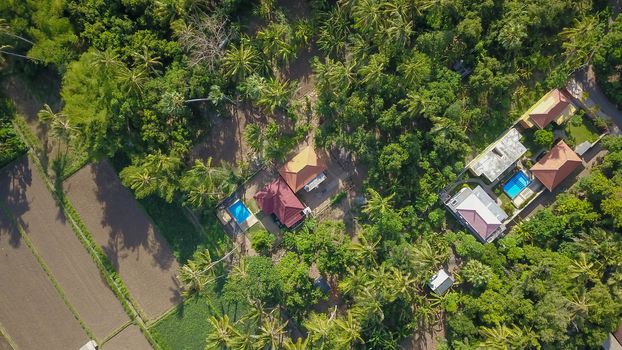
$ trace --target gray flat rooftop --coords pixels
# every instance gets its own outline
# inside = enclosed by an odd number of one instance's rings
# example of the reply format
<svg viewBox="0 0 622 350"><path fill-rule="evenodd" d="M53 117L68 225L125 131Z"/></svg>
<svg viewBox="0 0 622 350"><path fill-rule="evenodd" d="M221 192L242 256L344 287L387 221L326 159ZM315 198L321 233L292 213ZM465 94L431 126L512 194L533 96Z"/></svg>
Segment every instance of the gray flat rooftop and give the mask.
<svg viewBox="0 0 622 350"><path fill-rule="evenodd" d="M527 150L525 146L520 142L520 133L514 127L494 143L490 145L470 163L469 168L472 171L478 176L484 176L488 181L493 182L523 155Z"/></svg>

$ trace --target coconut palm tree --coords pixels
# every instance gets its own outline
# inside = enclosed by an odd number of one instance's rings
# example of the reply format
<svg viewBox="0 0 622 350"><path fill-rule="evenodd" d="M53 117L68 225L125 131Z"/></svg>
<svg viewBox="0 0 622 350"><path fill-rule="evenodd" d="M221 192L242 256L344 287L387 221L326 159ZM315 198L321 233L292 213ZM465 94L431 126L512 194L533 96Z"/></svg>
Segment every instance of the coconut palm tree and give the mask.
<svg viewBox="0 0 622 350"><path fill-rule="evenodd" d="M115 76L119 75L120 70L124 68L124 63L120 61L119 56L111 50L107 50L103 51L95 51L91 62L91 66L104 72L105 75L110 76L110 75Z"/></svg>
<svg viewBox="0 0 622 350"><path fill-rule="evenodd" d="M340 318L336 319L335 323L339 331L338 331L336 335L336 342L342 346L353 349L356 344L364 344L364 340L360 337L361 327L358 321L353 318L353 313L349 311L346 317L342 319Z"/></svg>
<svg viewBox="0 0 622 350"><path fill-rule="evenodd" d="M388 211L393 209L391 202L395 194L392 194L386 197L381 196L375 189L369 188L368 191L368 195L367 202L361 212L368 214L371 220L378 219L385 215Z"/></svg>
<svg viewBox="0 0 622 350"><path fill-rule="evenodd" d="M146 45L143 45L143 52L135 51L131 53L134 58L134 61L139 64L137 65L146 71L150 71L157 74L160 72L157 67L162 66L161 58L158 56L154 56Z"/></svg>
<svg viewBox="0 0 622 350"><path fill-rule="evenodd" d="M238 46L233 46L228 49L223 59L222 64L225 75L229 77L235 77L239 80L243 79L247 76L253 74L259 67L260 63L258 54L254 46L250 42L249 38L242 38Z"/></svg>
<svg viewBox="0 0 622 350"><path fill-rule="evenodd" d="M190 259L187 263L180 268L177 278L181 283L184 298L189 298L193 296L198 295L205 290L205 288L210 280L209 275L205 273L202 265Z"/></svg>
<svg viewBox="0 0 622 350"><path fill-rule="evenodd" d="M280 318L274 314L279 312L279 309L274 309L268 316L264 318L258 330L259 331L258 338L258 344L264 344L262 348L273 350L280 349L286 336L286 330L287 322L281 322Z"/></svg>
<svg viewBox="0 0 622 350"><path fill-rule="evenodd" d="M259 99L257 101L258 104L264 107L273 114L278 110L285 110L289 104L290 100L294 93L294 90L288 81L283 81L276 78L269 78L264 86L260 91Z"/></svg>
<svg viewBox="0 0 622 350"><path fill-rule="evenodd" d="M325 349L323 348L330 342L331 336L332 331L335 323L333 317L329 318L326 314L322 313L318 313L313 312L309 316L303 323L308 332L308 341L309 339L313 348Z"/></svg>
<svg viewBox="0 0 622 350"><path fill-rule="evenodd" d="M48 104L44 104L44 108L40 110L37 114L38 117L41 122L49 126L50 133L57 141L57 145L60 146L61 141L66 145L65 154L68 153L70 137L73 136L77 129L73 127L68 119L62 114L53 112L51 108Z"/></svg>
<svg viewBox="0 0 622 350"><path fill-rule="evenodd" d="M283 344L283 346L284 350L304 350L308 349L308 338L303 340L302 338L298 338L295 342L290 338L287 338Z"/></svg>
<svg viewBox="0 0 622 350"><path fill-rule="evenodd" d="M141 68L136 68L132 69L125 67L123 67L120 72L120 78L123 85L125 86L127 93L138 96L142 94L144 87L148 80L147 75L145 70Z"/></svg>
<svg viewBox="0 0 622 350"><path fill-rule="evenodd" d="M358 240L350 245L350 249L361 259L359 260L368 264L368 265L375 266L377 265L376 256L376 251L381 238L379 238L374 241L369 241L364 231L358 231L357 236Z"/></svg>
<svg viewBox="0 0 622 350"><path fill-rule="evenodd" d="M229 319L228 315L225 314L223 317L219 318L211 316L208 321L211 327L206 339L206 350L225 350L229 348L233 340L236 335L236 331Z"/></svg>
<svg viewBox="0 0 622 350"><path fill-rule="evenodd" d="M573 260L569 267L569 276L573 279L579 280L582 285L589 280L596 281L599 277L599 267L595 263L589 262L585 253L582 252L578 254L578 259Z"/></svg>

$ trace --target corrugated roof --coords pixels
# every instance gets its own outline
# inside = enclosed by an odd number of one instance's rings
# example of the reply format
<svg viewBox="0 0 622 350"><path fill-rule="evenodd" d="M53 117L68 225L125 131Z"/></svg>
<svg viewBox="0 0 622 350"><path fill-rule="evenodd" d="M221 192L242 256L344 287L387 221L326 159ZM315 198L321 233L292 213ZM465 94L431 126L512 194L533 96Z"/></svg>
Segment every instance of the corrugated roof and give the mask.
<svg viewBox="0 0 622 350"><path fill-rule="evenodd" d="M290 188L280 176L279 178L267 185L261 190L255 194L254 198L265 214L270 215L274 213L282 224L290 228L303 219L302 211L305 207Z"/></svg>
<svg viewBox="0 0 622 350"><path fill-rule="evenodd" d="M438 295L442 295L454 284L454 280L444 269L440 269L428 282L429 287Z"/></svg>
<svg viewBox="0 0 622 350"><path fill-rule="evenodd" d="M579 166L582 162L581 158L562 140L561 140L543 157L529 170L551 191L557 186Z"/></svg>
<svg viewBox="0 0 622 350"><path fill-rule="evenodd" d="M297 192L326 169L326 165L311 146L307 146L299 152L299 153L286 163L278 171L285 181L294 192Z"/></svg>
<svg viewBox="0 0 622 350"><path fill-rule="evenodd" d="M563 111L570 105L570 101L566 95L559 89L555 89L548 93L548 96L534 108L533 108L529 114L531 121L541 128L545 128L549 124L560 116Z"/></svg>

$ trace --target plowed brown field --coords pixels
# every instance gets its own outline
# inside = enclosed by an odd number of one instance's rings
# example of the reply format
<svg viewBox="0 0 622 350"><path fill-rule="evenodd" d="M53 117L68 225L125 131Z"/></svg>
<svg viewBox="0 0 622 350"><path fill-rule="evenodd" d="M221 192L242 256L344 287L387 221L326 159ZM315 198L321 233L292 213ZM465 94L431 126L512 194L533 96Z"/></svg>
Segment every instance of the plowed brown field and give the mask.
<svg viewBox="0 0 622 350"><path fill-rule="evenodd" d="M98 163L88 165L65 181L64 185L67 195L96 241L102 248L119 273L129 290L149 319L154 319L181 301L178 282L175 277L179 266L165 240L156 230L149 217L130 192L123 186L111 165L106 160Z"/></svg>

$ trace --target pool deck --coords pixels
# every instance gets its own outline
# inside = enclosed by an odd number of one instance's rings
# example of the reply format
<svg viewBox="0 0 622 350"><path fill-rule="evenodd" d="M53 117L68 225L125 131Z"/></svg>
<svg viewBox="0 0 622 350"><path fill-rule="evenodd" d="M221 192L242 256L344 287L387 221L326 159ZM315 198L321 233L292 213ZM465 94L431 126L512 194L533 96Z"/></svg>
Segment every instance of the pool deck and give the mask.
<svg viewBox="0 0 622 350"><path fill-rule="evenodd" d="M527 187L526 187L520 192L518 194L512 201L512 202L516 208L520 208L523 204L535 195L542 191L543 186L539 180L535 178L533 178Z"/></svg>

